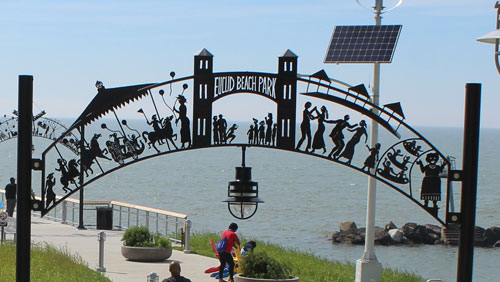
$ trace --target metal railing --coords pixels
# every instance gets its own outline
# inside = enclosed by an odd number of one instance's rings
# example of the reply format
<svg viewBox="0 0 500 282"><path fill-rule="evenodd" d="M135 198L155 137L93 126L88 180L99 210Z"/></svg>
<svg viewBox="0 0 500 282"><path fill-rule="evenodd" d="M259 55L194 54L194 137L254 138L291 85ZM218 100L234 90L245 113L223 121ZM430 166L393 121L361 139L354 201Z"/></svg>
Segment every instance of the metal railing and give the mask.
<svg viewBox="0 0 500 282"><path fill-rule="evenodd" d="M97 209L103 207L112 208L112 229L125 230L133 226L146 226L152 233L159 233L174 242L182 244L185 248L184 252L189 252L189 243L191 222L187 215L169 211L137 205L116 201L84 201L84 226L97 228ZM71 198L66 198L61 204L53 208L44 218L55 221L74 226L79 226L79 200ZM0 189L0 197L1 201L5 201L5 190ZM32 215L40 216L40 212L36 212L32 211ZM56 195L57 199L63 198Z"/></svg>

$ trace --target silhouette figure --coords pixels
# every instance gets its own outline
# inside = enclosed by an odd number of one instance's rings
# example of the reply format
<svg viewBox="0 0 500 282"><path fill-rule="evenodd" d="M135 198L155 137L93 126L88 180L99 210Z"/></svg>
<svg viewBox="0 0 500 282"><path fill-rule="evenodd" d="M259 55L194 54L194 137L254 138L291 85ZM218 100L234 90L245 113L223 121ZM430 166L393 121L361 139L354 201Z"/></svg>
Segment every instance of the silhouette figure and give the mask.
<svg viewBox="0 0 500 282"><path fill-rule="evenodd" d="M161 117L158 121L156 114L153 114L151 122L149 121L147 121L148 125L152 125L153 128L155 133L158 135L160 134L161 130L160 124L164 121L163 120ZM161 140L160 139L158 142L160 145L164 143Z"/></svg>
<svg viewBox="0 0 500 282"><path fill-rule="evenodd" d="M175 148L175 149L179 149L178 148L174 142L173 138L177 139L177 134L173 134L173 128L171 122L174 117L173 115L170 116L164 119L162 126L162 133L164 133L160 136L163 137L166 141L167 146L170 151L169 140ZM136 149L138 146L137 142L134 142Z"/></svg>
<svg viewBox="0 0 500 282"><path fill-rule="evenodd" d="M343 119L328 121L328 123L335 123L336 125L332 130L329 136L330 136L332 140L335 145L332 149L330 153L329 152L328 157L338 158L338 157L344 146L345 145L344 140L344 136L342 131L347 127L350 128L354 128L357 124L352 125L348 123L349 118L350 119L349 115L345 115Z"/></svg>
<svg viewBox="0 0 500 282"><path fill-rule="evenodd" d="M101 150L98 140L101 136L101 134L94 134L94 135L91 140L90 145L89 147L85 146L82 151L80 160L80 164L86 175L87 176L89 175L88 171L89 169L92 175L93 171L91 167L97 157L106 159L107 160L112 160L106 156L104 155L108 153L108 150L106 149Z"/></svg>
<svg viewBox="0 0 500 282"><path fill-rule="evenodd" d="M227 121L224 119L222 114L219 114L218 122L219 140L221 144L223 143L225 144L227 140L226 139Z"/></svg>
<svg viewBox="0 0 500 282"><path fill-rule="evenodd" d="M313 118L312 114L313 110L308 109L312 106L311 102L306 102L304 106L302 123L300 127L301 131L301 137L297 145L296 150L299 150L302 144L307 137L307 143L306 147L305 152L308 152L311 147L311 135L310 122Z"/></svg>
<svg viewBox="0 0 500 282"><path fill-rule="evenodd" d="M265 125L264 127L265 122L264 121L260 121L259 126L259 140L258 144L265 144Z"/></svg>
<svg viewBox="0 0 500 282"><path fill-rule="evenodd" d="M311 119L317 119L318 123L318 126L313 138L312 151L310 152L314 153L316 149L323 149L323 155L326 151L326 148L323 136L325 130L325 126L324 123L326 118L327 120L328 116L328 112L325 106L321 106L321 112L319 112L315 106L312 111L315 111L317 115L312 117Z"/></svg>
<svg viewBox="0 0 500 282"><path fill-rule="evenodd" d="M61 173L60 182L63 186L62 188L65 193L73 191L68 187L70 180L73 184L74 183L73 176L72 178L66 167L66 161L63 159L59 159L57 160L59 167L54 170L62 172Z"/></svg>
<svg viewBox="0 0 500 282"><path fill-rule="evenodd" d="M253 144L259 144L259 129L258 120L255 118L253 118L254 125L253 126L253 131L254 129L253 136Z"/></svg>
<svg viewBox="0 0 500 282"><path fill-rule="evenodd" d="M421 192L420 200L424 200L425 207L428 207L428 201L431 200L433 201L433 206L436 210L438 207L436 202L441 200L441 181L439 175L443 170L446 164L442 161L441 165L436 165L439 160L439 155L436 153L428 153L426 159L427 165L423 165L422 161L417 161L417 163L420 167L421 172L424 173L424 177L422 181Z"/></svg>
<svg viewBox="0 0 500 282"><path fill-rule="evenodd" d="M272 113L268 113L268 115L269 116L265 117L266 128L265 139L265 144L269 146L271 145L272 139L272 134L273 118Z"/></svg>
<svg viewBox="0 0 500 282"><path fill-rule="evenodd" d="M217 116L215 115L213 118L213 124L212 122L213 128L212 127L213 133L213 140L214 144L219 144L220 140L219 139L219 132Z"/></svg>
<svg viewBox="0 0 500 282"><path fill-rule="evenodd" d="M226 136L226 142L228 139L230 144L235 138L236 137L234 131L235 133L235 130L239 127L235 124L233 124L228 130Z"/></svg>
<svg viewBox="0 0 500 282"><path fill-rule="evenodd" d="M397 173L392 169L391 165L392 163L386 158L385 157L383 164L383 169L380 168L376 170L380 175L389 180L395 182L402 184L404 184L408 183L408 178L406 177L405 170L401 170L401 171Z"/></svg>
<svg viewBox="0 0 500 282"><path fill-rule="evenodd" d="M186 143L188 148L191 146L190 124L190 120L187 116L187 108L185 104L187 102L186 98L182 95L178 95L177 100L179 101L180 105L178 111L174 106L173 110L179 114L179 116L176 120L176 125L180 119L181 123L181 130L180 128L181 141L182 145L181 148L184 148Z"/></svg>
<svg viewBox="0 0 500 282"><path fill-rule="evenodd" d="M410 157L408 156L404 156L401 154L401 150L395 150L393 147L393 152L390 152L387 154L388 158L391 162L393 164L397 167L402 170L408 170L407 165L410 159ZM399 156L403 156L402 161L399 161L398 157L401 157Z"/></svg>
<svg viewBox="0 0 500 282"><path fill-rule="evenodd" d="M364 135L365 137L365 144L367 141L366 122L362 119L359 124L359 126L354 129L348 129L348 131L355 132L351 139L350 139L346 145L344 150L340 156L338 157L341 158L346 158L347 160L347 164L350 164L353 157L355 151L355 147L359 142L362 136Z"/></svg>
<svg viewBox="0 0 500 282"><path fill-rule="evenodd" d="M370 148L367 144L366 146L370 153L368 157L365 160L364 165L361 170L364 171L365 168L367 168L368 172L376 166L374 165L378 162L379 158L379 153L381 146L381 144L377 142L373 148Z"/></svg>
<svg viewBox="0 0 500 282"><path fill-rule="evenodd" d="M421 146L416 146L416 140L411 140L413 141L405 141L404 140L403 145L407 152L413 155L418 157L422 151L421 148Z"/></svg>
<svg viewBox="0 0 500 282"><path fill-rule="evenodd" d="M55 202L56 196L53 190L53 188L55 184L54 173L50 173L47 177L46 182L46 188L47 186L46 195L46 206L48 208L52 202L53 205Z"/></svg>
<svg viewBox="0 0 500 282"><path fill-rule="evenodd" d="M250 125L250 127L248 131L247 130L248 139L248 143L251 144L254 142L254 126L252 125Z"/></svg>

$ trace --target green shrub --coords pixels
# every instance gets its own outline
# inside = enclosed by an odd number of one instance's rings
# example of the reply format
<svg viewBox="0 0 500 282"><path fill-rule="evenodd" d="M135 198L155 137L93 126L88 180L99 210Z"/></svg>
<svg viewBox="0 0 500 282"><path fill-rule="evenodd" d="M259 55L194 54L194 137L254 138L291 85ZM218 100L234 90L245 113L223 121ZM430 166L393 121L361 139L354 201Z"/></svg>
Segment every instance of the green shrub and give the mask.
<svg viewBox="0 0 500 282"><path fill-rule="evenodd" d="M251 278L268 279L289 279L291 271L289 267L279 262L273 258L269 256L264 252L257 253L251 252L245 257L242 263L243 276Z"/></svg>
<svg viewBox="0 0 500 282"><path fill-rule="evenodd" d="M135 226L127 229L124 234L121 240L124 241L124 246L147 247L161 247L165 248L167 247L171 247L171 244L169 240L158 233L152 234L147 227L141 227Z"/></svg>

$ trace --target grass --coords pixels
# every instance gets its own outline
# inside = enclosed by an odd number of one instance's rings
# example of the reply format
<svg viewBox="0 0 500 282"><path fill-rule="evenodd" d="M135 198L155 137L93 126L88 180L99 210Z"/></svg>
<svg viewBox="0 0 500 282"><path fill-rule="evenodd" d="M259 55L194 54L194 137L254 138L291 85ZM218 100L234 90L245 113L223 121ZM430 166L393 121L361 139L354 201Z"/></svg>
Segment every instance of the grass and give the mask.
<svg viewBox="0 0 500 282"><path fill-rule="evenodd" d="M347 262L330 261L319 257L311 253L305 253L293 249L289 249L270 243L257 241L257 247L254 252L265 252L270 256L287 265L292 269L292 274L299 277L301 282L332 282L337 281L342 282L347 281L351 282L355 280L355 264ZM209 242L211 238L216 244L220 239L220 235L213 233L194 233L191 237L191 241L190 246L192 251L198 254L211 257L215 256L212 247ZM403 271L388 269L383 269L381 277L381 282L421 282L426 280L421 277L412 273ZM248 241L244 238L241 238L242 243Z"/></svg>
<svg viewBox="0 0 500 282"><path fill-rule="evenodd" d="M112 281L99 273L90 269L80 256L72 254L66 249L59 249L47 244L42 245L33 245L31 248L31 281L50 282L84 281L107 282ZM0 254L2 254L0 261L0 282L9 282L16 281L16 248L15 244L8 243L4 244L0 244Z"/></svg>

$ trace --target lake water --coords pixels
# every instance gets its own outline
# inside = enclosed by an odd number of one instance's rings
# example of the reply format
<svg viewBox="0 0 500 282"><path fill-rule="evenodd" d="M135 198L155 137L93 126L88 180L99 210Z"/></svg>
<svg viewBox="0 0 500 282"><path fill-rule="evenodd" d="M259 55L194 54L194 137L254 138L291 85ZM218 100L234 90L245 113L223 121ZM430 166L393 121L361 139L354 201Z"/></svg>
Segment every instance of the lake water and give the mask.
<svg viewBox="0 0 500 282"><path fill-rule="evenodd" d="M365 226L368 176L332 162L305 155L260 148L247 148L246 165L253 167L253 180L259 182L259 195L265 202L259 206L257 213L250 220L238 221L231 217L223 200L227 195L227 182L234 180L234 167L241 165L241 148L215 148L191 151L154 158L119 170L87 186L84 200L115 200L143 205L187 214L193 223L193 230L220 232L235 220L240 226L238 233L243 236L276 243L288 247L310 252L327 259L354 262L362 256L364 246L335 245L326 238L328 234L338 230L340 221L355 221L359 228ZM457 268L457 248L446 246L387 247L377 246L375 250L378 259L384 267L415 272L427 279L439 278L445 281L455 281ZM498 211L500 200L499 184L500 176L496 169L499 154L497 150L500 138L500 129L482 129L481 136L476 224L483 227L500 226ZM440 224L399 193L382 184L377 184L376 225L383 226L391 220L399 227L408 222ZM419 128L420 132L446 155L457 157L457 168L461 167L463 131L458 128ZM474 257L474 281L484 282L497 280L500 275L497 260L500 249L475 248ZM3 160L0 164L0 181L7 183L10 176L15 175L16 163L16 141L11 140L0 144L0 154ZM35 139L35 157L48 145L47 141ZM40 189L35 186L34 190L39 195Z"/></svg>

